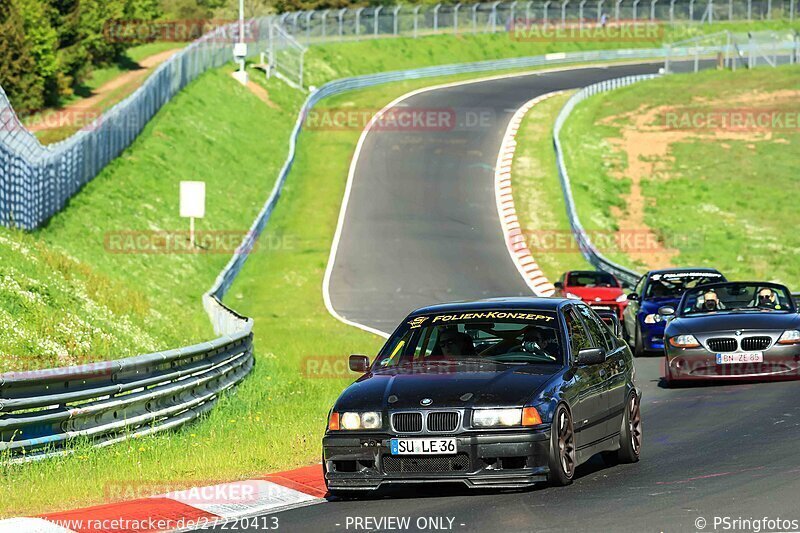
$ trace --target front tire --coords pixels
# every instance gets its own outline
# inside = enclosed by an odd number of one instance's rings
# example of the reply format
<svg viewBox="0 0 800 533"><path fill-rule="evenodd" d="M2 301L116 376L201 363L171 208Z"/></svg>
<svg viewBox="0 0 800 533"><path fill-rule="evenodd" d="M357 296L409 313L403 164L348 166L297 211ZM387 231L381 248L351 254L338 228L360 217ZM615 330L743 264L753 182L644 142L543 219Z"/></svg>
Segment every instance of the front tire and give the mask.
<svg viewBox="0 0 800 533"><path fill-rule="evenodd" d="M560 404L556 410L551 428L548 481L551 485L564 486L572 483L576 466L576 451L574 430L570 412L564 404Z"/></svg>
<svg viewBox="0 0 800 533"><path fill-rule="evenodd" d="M645 351L644 349L643 342L640 330L637 326L634 333L635 339L633 353L634 357L640 357L644 356Z"/></svg>
<svg viewBox="0 0 800 533"><path fill-rule="evenodd" d="M626 404L622 420L622 426L620 434L620 448L618 452L618 458L620 463L634 463L639 461L642 442L642 426L640 408L640 400L637 394L633 391L630 395Z"/></svg>

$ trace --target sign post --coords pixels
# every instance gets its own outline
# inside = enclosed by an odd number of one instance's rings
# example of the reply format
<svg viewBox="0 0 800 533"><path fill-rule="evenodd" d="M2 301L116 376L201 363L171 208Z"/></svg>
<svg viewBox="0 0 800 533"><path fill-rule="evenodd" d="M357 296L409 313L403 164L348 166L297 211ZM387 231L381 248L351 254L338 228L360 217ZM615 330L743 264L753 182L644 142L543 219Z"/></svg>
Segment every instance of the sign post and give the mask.
<svg viewBox="0 0 800 533"><path fill-rule="evenodd" d="M190 247L195 248L195 237L194 218L203 218L205 213L205 182L197 181L180 181L180 216L184 218L190 218Z"/></svg>

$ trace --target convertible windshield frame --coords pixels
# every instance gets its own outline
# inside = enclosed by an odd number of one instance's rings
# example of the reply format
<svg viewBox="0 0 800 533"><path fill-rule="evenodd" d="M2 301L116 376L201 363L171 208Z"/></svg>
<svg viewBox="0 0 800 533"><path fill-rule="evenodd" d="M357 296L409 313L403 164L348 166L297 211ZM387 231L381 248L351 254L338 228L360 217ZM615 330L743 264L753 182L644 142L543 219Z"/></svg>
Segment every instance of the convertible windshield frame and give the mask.
<svg viewBox="0 0 800 533"><path fill-rule="evenodd" d="M676 310L676 317L698 317L716 314L753 313L767 312L774 313L796 313L797 309L791 293L788 288L783 285L769 282L724 282L704 285L685 291ZM757 294L764 289L771 289L775 294L778 302L773 306L766 306L750 305L756 302ZM699 297L711 292L715 293L722 305L715 309L707 309L699 308ZM747 300L747 305L734 305L731 300L725 297L732 295L726 289L735 289L739 292L740 302Z"/></svg>
<svg viewBox="0 0 800 533"><path fill-rule="evenodd" d="M654 273L649 276L646 282L643 292L645 299L675 299L680 297L687 292L701 286L722 282L726 281L724 276L718 272L688 271L682 272ZM653 295L653 289L657 282L663 285L663 282L674 285L674 281L680 281L680 287L675 291L670 291L662 295ZM696 284L687 289L685 286L694 280L699 280Z"/></svg>

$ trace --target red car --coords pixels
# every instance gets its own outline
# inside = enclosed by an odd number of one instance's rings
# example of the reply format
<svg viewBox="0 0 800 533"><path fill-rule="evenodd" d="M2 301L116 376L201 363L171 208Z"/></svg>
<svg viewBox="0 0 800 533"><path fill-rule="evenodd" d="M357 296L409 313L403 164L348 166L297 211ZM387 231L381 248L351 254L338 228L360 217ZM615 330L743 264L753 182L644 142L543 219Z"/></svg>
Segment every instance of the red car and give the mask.
<svg viewBox="0 0 800 533"><path fill-rule="evenodd" d="M608 273L600 271L569 271L564 273L554 285L556 289L555 296L577 299L582 300L594 309L598 311L606 310L615 312L620 320L628 302L621 283L616 277Z"/></svg>

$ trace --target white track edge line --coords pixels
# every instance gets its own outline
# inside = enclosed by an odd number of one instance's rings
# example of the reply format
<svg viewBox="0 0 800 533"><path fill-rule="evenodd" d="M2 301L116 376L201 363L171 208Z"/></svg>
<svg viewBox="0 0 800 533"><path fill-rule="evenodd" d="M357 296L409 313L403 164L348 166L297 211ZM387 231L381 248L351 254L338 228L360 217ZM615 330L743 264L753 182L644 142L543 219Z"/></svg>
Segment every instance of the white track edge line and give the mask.
<svg viewBox="0 0 800 533"><path fill-rule="evenodd" d="M371 327L346 318L338 313L334 307L330 295L330 280L335 263L337 253L353 183L355 171L364 142L373 125L386 111L407 99L426 92L466 85L527 76L572 70L602 69L611 67L640 64L660 63L663 61L647 60L633 60L620 62L602 63L584 63L546 69L535 69L434 85L413 90L400 96L385 106L373 117L362 131L352 157L336 227L330 250L322 285L323 300L328 313L337 320L345 324L385 338L389 338L389 333Z"/></svg>

